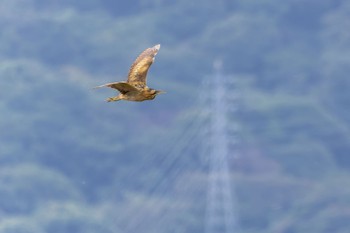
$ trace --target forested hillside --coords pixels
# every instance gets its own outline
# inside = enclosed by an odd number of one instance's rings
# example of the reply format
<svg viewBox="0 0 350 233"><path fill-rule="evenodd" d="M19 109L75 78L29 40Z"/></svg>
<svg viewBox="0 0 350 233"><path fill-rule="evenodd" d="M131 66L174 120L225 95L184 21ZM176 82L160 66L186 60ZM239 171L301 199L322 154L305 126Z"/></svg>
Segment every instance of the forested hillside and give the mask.
<svg viewBox="0 0 350 233"><path fill-rule="evenodd" d="M71 233L173 232L204 233L208 166L200 147L208 142L199 133L202 127L199 100L202 82L212 77L214 60L222 60L222 73L235 80L239 96L237 116L229 122L239 126L239 143L230 161L230 174L236 198L236 213L240 232L261 233L279 232L284 233L346 233L350 227L350 76L350 2L345 0L261 0L208 0L196 1L136 0L131 2L118 0L1 0L0 11L0 232ZM152 101L107 103L103 100L115 94L111 89L92 90L94 86L113 81L124 80L133 61L141 51L159 43L161 48L149 72L148 86L168 92Z"/></svg>

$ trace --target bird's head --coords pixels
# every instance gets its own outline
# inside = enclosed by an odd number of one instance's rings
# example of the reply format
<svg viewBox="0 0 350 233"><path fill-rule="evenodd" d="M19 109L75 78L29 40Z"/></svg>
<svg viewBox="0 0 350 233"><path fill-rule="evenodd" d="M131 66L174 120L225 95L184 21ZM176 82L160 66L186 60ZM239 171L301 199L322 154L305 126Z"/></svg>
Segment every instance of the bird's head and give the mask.
<svg viewBox="0 0 350 233"><path fill-rule="evenodd" d="M152 98L153 100L158 94L162 94L167 92L161 90L157 90L151 89L150 94L151 92Z"/></svg>
<svg viewBox="0 0 350 233"><path fill-rule="evenodd" d="M160 90L156 90L156 95L166 93L165 91Z"/></svg>

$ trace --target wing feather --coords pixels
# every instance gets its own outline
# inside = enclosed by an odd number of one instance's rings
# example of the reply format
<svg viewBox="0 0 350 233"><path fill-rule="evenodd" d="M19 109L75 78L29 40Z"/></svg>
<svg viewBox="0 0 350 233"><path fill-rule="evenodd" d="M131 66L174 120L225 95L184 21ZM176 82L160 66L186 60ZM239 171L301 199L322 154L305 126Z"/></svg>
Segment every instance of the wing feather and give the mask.
<svg viewBox="0 0 350 233"><path fill-rule="evenodd" d="M130 68L129 72L128 77L127 83L134 86L139 86L143 87L146 86L146 81L147 73L150 67L154 61L155 57L158 52L160 48L160 44L158 44L151 48L148 48L141 53L134 62Z"/></svg>
<svg viewBox="0 0 350 233"><path fill-rule="evenodd" d="M98 86L94 88L109 87L115 89L117 89L120 93L124 94L131 91L137 91L139 90L135 87L125 82L115 82L113 83L109 83L99 86Z"/></svg>

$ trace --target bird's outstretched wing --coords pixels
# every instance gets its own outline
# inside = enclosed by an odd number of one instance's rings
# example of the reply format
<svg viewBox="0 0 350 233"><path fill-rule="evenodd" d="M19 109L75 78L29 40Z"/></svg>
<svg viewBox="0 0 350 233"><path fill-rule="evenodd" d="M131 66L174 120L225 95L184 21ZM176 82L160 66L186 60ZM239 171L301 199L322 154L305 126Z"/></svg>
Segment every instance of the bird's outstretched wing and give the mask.
<svg viewBox="0 0 350 233"><path fill-rule="evenodd" d="M100 86L98 86L94 88L109 87L115 89L117 89L120 93L124 94L131 91L137 91L139 90L135 87L131 85L126 82L116 82L112 83L108 83Z"/></svg>
<svg viewBox="0 0 350 233"><path fill-rule="evenodd" d="M144 51L140 54L132 65L129 71L127 83L131 85L139 87L143 87L146 86L146 81L147 73L150 67L154 61L154 59L160 48L160 44L158 44L151 48L149 48Z"/></svg>

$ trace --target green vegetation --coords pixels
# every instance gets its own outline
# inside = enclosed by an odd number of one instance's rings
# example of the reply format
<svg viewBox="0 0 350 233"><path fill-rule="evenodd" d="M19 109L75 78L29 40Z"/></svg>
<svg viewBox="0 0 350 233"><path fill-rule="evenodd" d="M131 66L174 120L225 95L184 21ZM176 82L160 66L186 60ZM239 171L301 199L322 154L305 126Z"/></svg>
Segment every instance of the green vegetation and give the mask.
<svg viewBox="0 0 350 233"><path fill-rule="evenodd" d="M132 2L111 0L60 1L28 0L3 0L0 9L0 87L0 232L57 233L182 232L201 233L204 227L206 198L206 161L198 146L206 140L196 138L203 126L197 113L200 84L213 73L212 65L215 59L222 59L224 72L236 78L240 97L239 115L235 118L240 127L239 155L230 161L237 200L237 210L241 231L253 233L270 232L345 233L349 230L350 206L350 77L350 38L349 34L350 2L345 0L303 1L202 0L200 4L194 1L137 0ZM114 94L111 90L91 90L95 86L126 77L129 66L142 50L161 42L162 47L149 74L149 86L168 92L152 101L140 103L122 102L106 104L104 99Z"/></svg>

